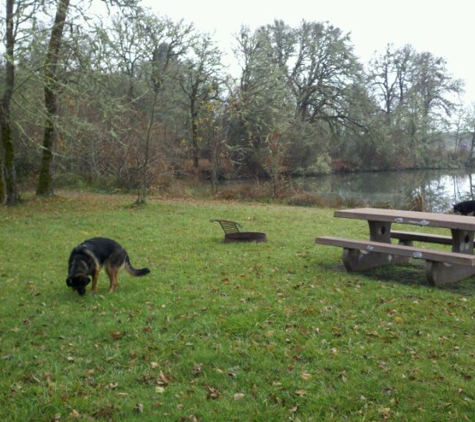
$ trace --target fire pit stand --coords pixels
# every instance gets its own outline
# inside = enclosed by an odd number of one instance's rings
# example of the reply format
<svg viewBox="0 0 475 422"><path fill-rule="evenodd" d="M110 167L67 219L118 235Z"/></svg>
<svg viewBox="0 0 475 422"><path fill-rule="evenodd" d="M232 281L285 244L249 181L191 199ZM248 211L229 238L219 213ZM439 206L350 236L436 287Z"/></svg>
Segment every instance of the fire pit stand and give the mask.
<svg viewBox="0 0 475 422"><path fill-rule="evenodd" d="M258 232L241 232L239 229L243 227L240 223L229 220L218 219L214 219L209 222L218 222L221 226L225 234L224 243L243 242L248 242L263 243L267 242L266 233Z"/></svg>

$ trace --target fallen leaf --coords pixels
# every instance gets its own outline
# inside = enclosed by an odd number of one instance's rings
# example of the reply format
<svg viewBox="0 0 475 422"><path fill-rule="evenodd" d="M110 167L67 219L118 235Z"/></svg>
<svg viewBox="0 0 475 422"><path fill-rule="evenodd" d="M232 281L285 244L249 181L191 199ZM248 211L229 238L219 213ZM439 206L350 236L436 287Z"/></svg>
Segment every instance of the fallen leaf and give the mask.
<svg viewBox="0 0 475 422"><path fill-rule="evenodd" d="M123 338L126 334L125 332L117 331L112 331L110 334L114 341L115 340L119 340Z"/></svg>
<svg viewBox="0 0 475 422"><path fill-rule="evenodd" d="M170 378L161 371L160 372L159 377L157 381L158 384L163 385L168 385L170 382Z"/></svg>
<svg viewBox="0 0 475 422"><path fill-rule="evenodd" d="M214 388L210 387L208 387L208 391L207 398L210 399L218 399L220 396L220 394L218 390Z"/></svg>
<svg viewBox="0 0 475 422"><path fill-rule="evenodd" d="M298 410L298 404L294 404L296 405L291 409L290 408L289 413L291 413L292 414L297 412Z"/></svg>
<svg viewBox="0 0 475 422"><path fill-rule="evenodd" d="M198 376L202 371L202 363L195 363L193 369L192 368L192 373L194 376ZM216 369L217 372L220 372L218 371L220 370Z"/></svg>
<svg viewBox="0 0 475 422"><path fill-rule="evenodd" d="M297 389L296 394L301 397L305 396L307 392L305 391L307 390L300 389L302 390L298 390Z"/></svg>
<svg viewBox="0 0 475 422"><path fill-rule="evenodd" d="M245 396L245 394L241 393L238 393L234 394L234 400L237 400L235 401L243 399Z"/></svg>
<svg viewBox="0 0 475 422"><path fill-rule="evenodd" d="M144 407L142 403L137 403L135 407L134 406L134 411L138 413L143 413L144 409Z"/></svg>
<svg viewBox="0 0 475 422"><path fill-rule="evenodd" d="M311 374L304 372L302 372L301 377L302 379L306 380L310 380L312 376Z"/></svg>
<svg viewBox="0 0 475 422"><path fill-rule="evenodd" d="M92 414L93 418L98 419L113 419L114 414L119 410L114 406L109 405L104 408L98 410L93 413Z"/></svg>

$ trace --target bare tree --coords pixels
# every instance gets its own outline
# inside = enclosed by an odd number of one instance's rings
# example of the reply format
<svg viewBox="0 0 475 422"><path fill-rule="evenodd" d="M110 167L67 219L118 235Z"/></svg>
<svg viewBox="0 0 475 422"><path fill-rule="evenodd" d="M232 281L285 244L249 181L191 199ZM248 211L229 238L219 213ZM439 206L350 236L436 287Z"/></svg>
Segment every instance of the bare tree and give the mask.
<svg viewBox="0 0 475 422"><path fill-rule="evenodd" d="M46 120L44 125L43 146L43 150L39 177L36 194L40 195L53 195L54 161L55 127L55 120L57 113L57 97L59 85L57 75L57 68L62 40L64 27L70 2L70 0L58 0L56 15L52 29L47 51L44 68L44 75L45 79L44 86L44 100L46 111Z"/></svg>
<svg viewBox="0 0 475 422"><path fill-rule="evenodd" d="M0 101L0 121L2 145L2 157L0 157L0 163L4 165L0 167L0 204L5 202L9 205L13 205L17 204L19 199L17 186L15 165L14 164L14 154L10 104L13 95L15 74L14 55L15 47L14 20L14 0L6 0L6 54L5 77L5 86L2 99Z"/></svg>
<svg viewBox="0 0 475 422"><path fill-rule="evenodd" d="M152 52L149 80L153 94L153 100L151 104L148 128L145 140L144 157L142 167L142 183L138 194L137 203L142 204L146 202L148 183L147 177L150 158L149 154L152 129L155 123L156 108L158 103L159 95L163 92L165 77L170 70L172 63L176 63L187 51L194 37L194 29L192 24L185 24L182 22L175 24L168 20L158 20L155 16L150 16L143 27L146 38L146 44ZM164 25L156 25L160 22Z"/></svg>
<svg viewBox="0 0 475 422"><path fill-rule="evenodd" d="M185 62L180 84L188 100L188 105L190 112L192 130L193 162L194 167L198 169L199 163L199 142L198 138L199 120L200 109L209 101L218 99L220 82L221 78L219 73L222 67L221 59L222 55L218 48L214 46L212 41L208 34L192 46L192 57Z"/></svg>

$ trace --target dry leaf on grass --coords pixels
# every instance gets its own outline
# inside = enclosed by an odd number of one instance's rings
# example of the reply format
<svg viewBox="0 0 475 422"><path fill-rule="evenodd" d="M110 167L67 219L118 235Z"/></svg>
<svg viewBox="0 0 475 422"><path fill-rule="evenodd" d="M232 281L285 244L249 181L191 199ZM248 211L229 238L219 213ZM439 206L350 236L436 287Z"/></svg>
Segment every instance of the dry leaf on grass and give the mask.
<svg viewBox="0 0 475 422"><path fill-rule="evenodd" d="M112 331L110 334L113 340L119 340L125 337L126 333L123 331Z"/></svg>
<svg viewBox="0 0 475 422"><path fill-rule="evenodd" d="M143 413L144 409L144 407L142 403L137 403L135 407L134 406L134 411L137 413Z"/></svg>
<svg viewBox="0 0 475 422"><path fill-rule="evenodd" d="M210 399L217 399L219 398L221 394L220 393L217 389L210 387L208 387L208 391L207 398Z"/></svg>

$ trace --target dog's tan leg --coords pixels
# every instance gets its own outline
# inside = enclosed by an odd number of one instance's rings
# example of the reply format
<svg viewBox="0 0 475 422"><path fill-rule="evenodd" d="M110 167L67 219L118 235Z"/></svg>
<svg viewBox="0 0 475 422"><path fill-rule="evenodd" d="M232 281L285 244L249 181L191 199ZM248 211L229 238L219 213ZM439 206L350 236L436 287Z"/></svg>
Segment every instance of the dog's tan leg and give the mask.
<svg viewBox="0 0 475 422"><path fill-rule="evenodd" d="M92 278L92 292L94 295L97 291L97 284L99 275L99 271L95 271Z"/></svg>
<svg viewBox="0 0 475 422"><path fill-rule="evenodd" d="M107 268L107 273L109 277L110 281L109 293L110 292L114 292L118 284L118 269L112 268Z"/></svg>

